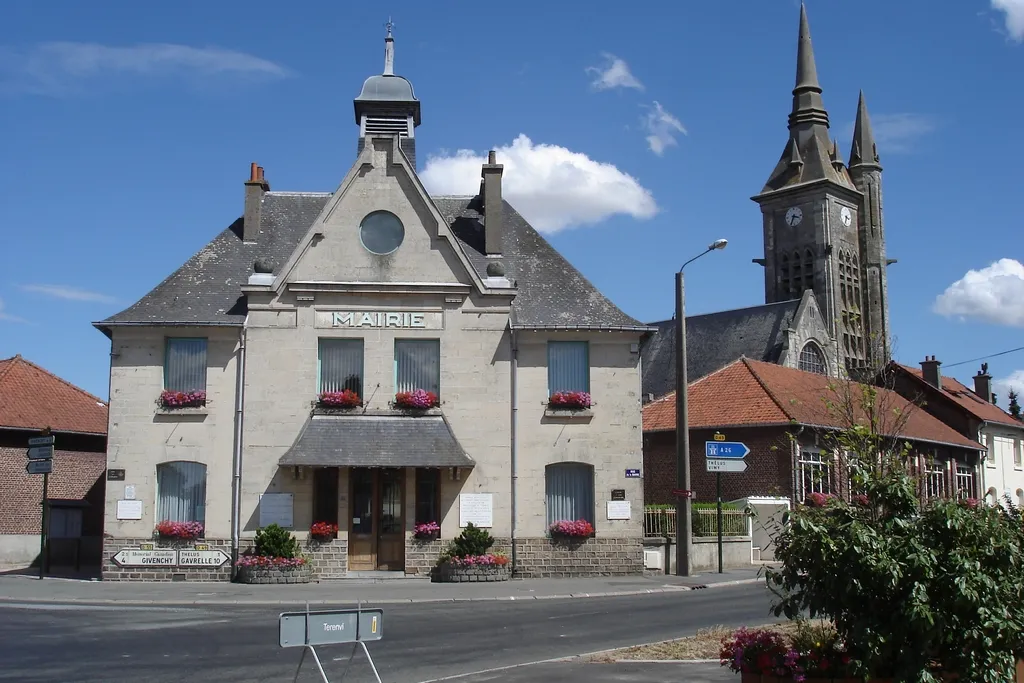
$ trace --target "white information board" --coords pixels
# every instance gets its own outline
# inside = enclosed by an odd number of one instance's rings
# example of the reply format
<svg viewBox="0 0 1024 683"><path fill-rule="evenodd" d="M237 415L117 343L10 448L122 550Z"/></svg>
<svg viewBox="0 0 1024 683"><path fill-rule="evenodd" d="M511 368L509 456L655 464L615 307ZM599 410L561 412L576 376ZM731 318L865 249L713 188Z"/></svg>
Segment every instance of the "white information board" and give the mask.
<svg viewBox="0 0 1024 683"><path fill-rule="evenodd" d="M286 529L293 528L293 493L268 493L260 495L259 510L259 524L261 528L274 524Z"/></svg>
<svg viewBox="0 0 1024 683"><path fill-rule="evenodd" d="M631 501L607 501L607 519L612 520L627 520L631 519Z"/></svg>
<svg viewBox="0 0 1024 683"><path fill-rule="evenodd" d="M142 520L143 506L141 500L132 499L130 500L117 500L116 517L119 520Z"/></svg>
<svg viewBox="0 0 1024 683"><path fill-rule="evenodd" d="M460 527L466 527L470 522L478 527L489 528L493 526L493 494L489 493L460 494Z"/></svg>

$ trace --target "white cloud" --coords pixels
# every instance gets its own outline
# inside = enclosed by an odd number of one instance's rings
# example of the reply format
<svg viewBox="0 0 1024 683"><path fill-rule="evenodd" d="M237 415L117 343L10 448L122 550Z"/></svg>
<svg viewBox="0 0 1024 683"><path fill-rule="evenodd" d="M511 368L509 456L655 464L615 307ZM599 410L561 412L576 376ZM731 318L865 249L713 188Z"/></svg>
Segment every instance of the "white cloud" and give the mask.
<svg viewBox="0 0 1024 683"><path fill-rule="evenodd" d="M872 129L880 156L889 153L898 153L911 151L920 139L936 130L937 126L934 120L924 114L902 113L870 115ZM853 139L854 123L849 123L845 129L846 137Z"/></svg>
<svg viewBox="0 0 1024 683"><path fill-rule="evenodd" d="M640 219L652 218L659 211L653 195L634 178L610 164L596 161L583 154L555 145L534 143L523 133L510 144L496 149L498 162L504 165L502 194L539 232L552 233L571 227L596 224L615 214L624 214ZM474 195L479 191L481 165L486 161L486 155L469 150L459 150L453 155L430 155L420 176L431 194Z"/></svg>
<svg viewBox="0 0 1024 683"><path fill-rule="evenodd" d="M648 134L646 138L649 147L657 156L662 156L666 148L677 144L676 138L677 134L686 134L687 132L680 120L663 108L658 101L654 101L641 121L643 128Z"/></svg>
<svg viewBox="0 0 1024 683"><path fill-rule="evenodd" d="M991 0L991 4L992 8L1005 13L1005 23L1006 29L1012 38L1018 41L1024 40L1024 0Z"/></svg>
<svg viewBox="0 0 1024 683"><path fill-rule="evenodd" d="M606 52L601 54L605 60L605 64L599 67L595 66L587 67L584 72L595 75L590 85L596 90L604 90L618 88L631 88L643 91L644 86L631 72L626 62L612 54Z"/></svg>
<svg viewBox="0 0 1024 683"><path fill-rule="evenodd" d="M26 320L17 316L12 315L5 312L5 305L2 299L0 299L0 322L13 322L20 323L27 322Z"/></svg>
<svg viewBox="0 0 1024 683"><path fill-rule="evenodd" d="M21 290L42 294L56 298L72 301L112 303L116 300L113 297L103 294L69 286L48 284L30 284L20 286Z"/></svg>
<svg viewBox="0 0 1024 683"><path fill-rule="evenodd" d="M993 380L993 390L999 397L999 404L1005 411L1009 402L1007 396L1009 391L1014 390L1019 394L1018 402L1024 401L1024 370L1017 370L1004 378Z"/></svg>
<svg viewBox="0 0 1024 683"><path fill-rule="evenodd" d="M63 95L81 88L84 81L106 75L130 75L151 78L164 76L197 77L229 76L235 78L281 78L291 74L287 69L273 62L246 53L214 47L200 48L177 44L151 43L117 47L93 43L47 42L22 50L0 47L0 90L46 95Z"/></svg>
<svg viewBox="0 0 1024 683"><path fill-rule="evenodd" d="M963 277L952 284L935 300L934 308L936 312L948 317L972 318L995 324L1024 327L1024 264L1013 259L1003 258L980 270L969 270Z"/></svg>

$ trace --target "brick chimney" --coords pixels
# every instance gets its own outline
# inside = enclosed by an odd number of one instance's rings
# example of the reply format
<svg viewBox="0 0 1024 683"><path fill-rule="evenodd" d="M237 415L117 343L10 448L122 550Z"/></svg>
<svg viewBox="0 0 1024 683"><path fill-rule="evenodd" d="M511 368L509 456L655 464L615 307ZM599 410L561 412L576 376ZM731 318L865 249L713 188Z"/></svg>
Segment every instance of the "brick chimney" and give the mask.
<svg viewBox="0 0 1024 683"><path fill-rule="evenodd" d="M974 383L974 391L983 401L994 403L994 397L992 393L992 378L988 371L988 363L983 363L979 372L973 377Z"/></svg>
<svg viewBox="0 0 1024 683"><path fill-rule="evenodd" d="M496 163L496 151L490 150L487 163L482 166L482 189L481 193L484 204L485 252L489 255L502 253L503 235L503 208L501 182L503 171L503 166Z"/></svg>
<svg viewBox="0 0 1024 683"><path fill-rule="evenodd" d="M245 194L243 224L243 242L253 242L257 241L260 229L262 202L263 195L271 188L264 177L264 169L255 162L251 162L250 179L245 182Z"/></svg>
<svg viewBox="0 0 1024 683"><path fill-rule="evenodd" d="M925 381L941 391L942 388L941 374L939 369L941 365L941 361L936 360L936 356L927 357L920 363L923 377Z"/></svg>

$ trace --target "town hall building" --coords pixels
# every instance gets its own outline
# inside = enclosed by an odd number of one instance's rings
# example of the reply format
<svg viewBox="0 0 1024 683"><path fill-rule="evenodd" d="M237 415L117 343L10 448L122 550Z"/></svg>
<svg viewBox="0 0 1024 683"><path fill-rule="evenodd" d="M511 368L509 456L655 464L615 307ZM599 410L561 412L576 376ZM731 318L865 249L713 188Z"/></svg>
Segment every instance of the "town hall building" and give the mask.
<svg viewBox="0 0 1024 683"><path fill-rule="evenodd" d="M334 192L273 192L263 168L253 163L244 191L244 214L135 304L95 325L111 339L110 412L103 577L109 579L229 579L232 564L194 559L244 553L259 528L278 523L302 541L318 578L429 573L444 545L471 523L490 531L521 577L637 573L642 570L641 404L640 343L653 330L609 302L502 197L502 166L493 151L481 169L480 192L473 196L429 196L416 172L416 133L422 110L410 81L394 73L394 41L388 28L383 74L368 77L353 105L358 135L355 159ZM587 520L596 533L571 548L553 543L547 529L562 520ZM197 532L175 556L156 530L169 523ZM438 540L416 538L415 528L434 522L440 527ZM308 541L314 523L331 530L327 543Z"/></svg>
<svg viewBox="0 0 1024 683"><path fill-rule="evenodd" d="M818 79L806 9L801 5L796 76L786 141L781 155L761 191L752 198L761 209L764 255L754 260L764 271L764 305L687 317L687 376L691 383L743 357L827 375L869 379L888 363L890 336L886 269L893 262L886 257L880 161L863 92L858 104L848 165L830 134L830 121ZM673 319L652 323L659 331L645 343L643 353L643 391L647 402L675 390L675 336Z"/></svg>

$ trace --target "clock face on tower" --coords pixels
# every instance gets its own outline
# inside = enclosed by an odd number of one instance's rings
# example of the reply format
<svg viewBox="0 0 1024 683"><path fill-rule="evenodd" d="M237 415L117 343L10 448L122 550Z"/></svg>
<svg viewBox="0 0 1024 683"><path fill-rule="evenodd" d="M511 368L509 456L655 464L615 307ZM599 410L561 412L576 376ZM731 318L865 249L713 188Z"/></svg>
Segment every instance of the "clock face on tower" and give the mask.
<svg viewBox="0 0 1024 683"><path fill-rule="evenodd" d="M844 226L849 227L852 222L852 215L851 210L847 207L842 207L840 214L841 220Z"/></svg>
<svg viewBox="0 0 1024 683"><path fill-rule="evenodd" d="M788 209L785 215L785 221L791 228L796 226L802 221L802 210L798 207L793 207Z"/></svg>

